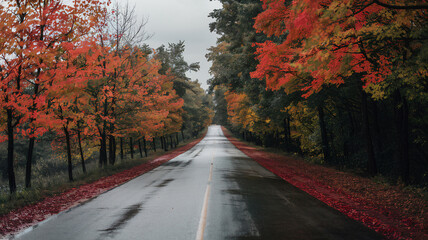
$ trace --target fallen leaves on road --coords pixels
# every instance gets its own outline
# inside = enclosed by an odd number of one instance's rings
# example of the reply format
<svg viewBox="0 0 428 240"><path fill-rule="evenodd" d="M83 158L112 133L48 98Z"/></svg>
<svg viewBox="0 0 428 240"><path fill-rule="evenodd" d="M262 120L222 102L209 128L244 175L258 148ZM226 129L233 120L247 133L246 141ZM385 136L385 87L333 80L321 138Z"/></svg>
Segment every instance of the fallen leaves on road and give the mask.
<svg viewBox="0 0 428 240"><path fill-rule="evenodd" d="M21 230L44 220L53 215L65 210L69 209L102 193L126 182L136 177L157 167L166 162L187 151L199 142L203 138L201 138L171 152L146 163L140 165L116 174L106 177L104 177L94 182L82 185L76 188L72 188L58 195L46 198L42 201L13 211L0 217L0 237L16 233Z"/></svg>
<svg viewBox="0 0 428 240"><path fill-rule="evenodd" d="M423 198L401 188L376 183L369 179L357 176L350 173L341 172L334 169L308 163L304 161L281 155L261 151L247 145L232 137L228 132L223 129L224 134L237 148L256 161L264 167L293 185L297 187L343 213L353 219L361 222L370 228L382 234L389 239L428 239L428 227L426 222L428 219L428 206L426 202Z"/></svg>

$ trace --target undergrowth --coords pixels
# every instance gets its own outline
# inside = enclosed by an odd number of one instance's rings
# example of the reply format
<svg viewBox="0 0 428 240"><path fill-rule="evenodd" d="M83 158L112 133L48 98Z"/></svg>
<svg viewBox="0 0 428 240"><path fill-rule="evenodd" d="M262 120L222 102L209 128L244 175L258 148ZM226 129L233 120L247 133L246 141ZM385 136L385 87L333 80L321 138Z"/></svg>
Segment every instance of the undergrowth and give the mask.
<svg viewBox="0 0 428 240"><path fill-rule="evenodd" d="M47 197L59 194L73 188L89 183L93 182L101 178L109 176L141 164L165 154L164 150L158 148L157 152L150 152L150 156L141 158L137 151L133 159L128 156L123 160L118 159L115 165L108 165L102 168L98 168L98 164L96 160L88 161L86 165L88 173L84 174L80 164L76 163L73 169L73 175L75 180L73 182L69 182L68 177L68 172L64 170L62 171L56 171L50 174L33 174L32 184L32 188L25 188L23 182L24 184L25 168L20 168L16 169L17 181L17 190L15 194L10 195L6 179L1 181L0 182L0 216L6 214L15 209L38 202ZM188 140L179 144L177 148L194 140L189 138ZM37 171L38 165L35 166L35 171ZM39 165L44 164L41 161Z"/></svg>

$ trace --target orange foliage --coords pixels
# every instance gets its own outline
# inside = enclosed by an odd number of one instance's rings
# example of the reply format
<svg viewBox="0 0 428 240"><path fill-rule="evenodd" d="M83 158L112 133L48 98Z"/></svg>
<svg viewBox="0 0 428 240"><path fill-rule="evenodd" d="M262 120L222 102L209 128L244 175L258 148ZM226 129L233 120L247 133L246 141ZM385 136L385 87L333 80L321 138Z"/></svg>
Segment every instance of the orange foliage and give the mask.
<svg viewBox="0 0 428 240"><path fill-rule="evenodd" d="M252 74L252 78L266 79L267 87L276 90L283 87L289 92L300 90L305 92L305 97L317 92L325 85L339 85L344 83L345 79L355 73L363 74L362 80L366 86L384 81L386 77L391 74L393 50L386 48L386 44L396 45L399 50L399 44L405 44L399 34L406 34L399 31L395 32L391 29L403 29L412 25L423 13L419 10L404 12L398 12L376 4L372 1L303 0L293 1L287 4L285 0L263 0L264 12L258 15L254 26L257 31L265 33L269 37L274 36L286 39L276 43L269 41L259 44L256 54L260 63Z"/></svg>

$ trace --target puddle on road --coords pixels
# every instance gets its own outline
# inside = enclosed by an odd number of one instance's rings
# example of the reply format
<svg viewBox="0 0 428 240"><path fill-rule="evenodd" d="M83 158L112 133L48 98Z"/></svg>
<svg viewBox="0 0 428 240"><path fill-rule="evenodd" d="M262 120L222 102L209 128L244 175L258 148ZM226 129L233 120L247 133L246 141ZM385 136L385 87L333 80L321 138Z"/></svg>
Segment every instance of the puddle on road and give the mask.
<svg viewBox="0 0 428 240"><path fill-rule="evenodd" d="M194 155L189 157L194 158L195 158L199 156L200 154L204 149L204 147L201 147L199 151Z"/></svg>
<svg viewBox="0 0 428 240"><path fill-rule="evenodd" d="M170 166L173 167L179 166L182 162L178 161L170 161L168 162L163 164L164 167Z"/></svg>
<svg viewBox="0 0 428 240"><path fill-rule="evenodd" d="M165 180L159 184L154 187L156 187L161 188L159 187L164 187L169 183L175 179L167 179Z"/></svg>
<svg viewBox="0 0 428 240"><path fill-rule="evenodd" d="M187 161L175 161L169 162L164 164L163 166L172 167L176 168L177 167L181 167L183 168L188 166L192 161L193 160L189 160ZM169 169L169 170L173 170L171 169L173 168Z"/></svg>
<svg viewBox="0 0 428 240"><path fill-rule="evenodd" d="M192 160L187 160L189 161L184 162L184 164L179 167L181 167L185 168L186 167L192 163Z"/></svg>
<svg viewBox="0 0 428 240"><path fill-rule="evenodd" d="M108 228L100 231L105 232L101 235L110 235L114 234L114 233L125 225L128 221L134 217L141 211L142 203L138 204L135 204L125 209L127 209L117 221L116 221Z"/></svg>

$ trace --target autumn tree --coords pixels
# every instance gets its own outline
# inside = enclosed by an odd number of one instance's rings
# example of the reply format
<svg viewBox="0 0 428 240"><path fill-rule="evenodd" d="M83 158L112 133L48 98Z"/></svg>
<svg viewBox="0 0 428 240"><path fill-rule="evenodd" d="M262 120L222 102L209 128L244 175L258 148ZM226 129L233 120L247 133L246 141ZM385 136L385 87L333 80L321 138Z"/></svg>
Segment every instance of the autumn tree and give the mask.
<svg viewBox="0 0 428 240"><path fill-rule="evenodd" d="M29 68L29 62L24 60L27 53L23 41L19 41L19 36L24 34L22 30L14 33L13 29L18 29L25 19L25 11L21 15L15 16L13 11L7 10L14 5L11 1L0 6L1 28L1 46L0 50L2 60L0 69L1 73L1 89L0 93L1 99L0 103L2 111L1 119L7 121L1 121L1 125L2 133L7 134L1 137L1 141L8 141L7 154L7 169L10 193L16 192L16 185L14 167L14 145L15 131L16 127L20 125L22 116L26 113L26 106L21 106L24 99L23 90L26 84L22 78L22 70Z"/></svg>
<svg viewBox="0 0 428 240"><path fill-rule="evenodd" d="M75 1L70 4L66 4L61 1L41 1L37 2L25 1L5 1L2 7L2 16L5 16L9 29L2 32L7 39L7 52L4 52L4 68L13 71L13 76L7 73L13 80L4 86L15 88L5 91L4 101L6 109L9 124L7 128L10 147L9 158L13 158L13 128L19 125L23 128L22 134L30 138L27 156L26 187L31 186L31 168L34 145L36 137L44 133L48 129L43 125L46 119L44 109L46 105L46 86L52 83L52 75L47 74L57 54L61 42L68 41L77 32L81 33L89 29L101 8L98 1ZM15 191L13 176L13 164L11 162L9 172L11 193ZM15 101L15 107L10 100ZM15 109L20 105L20 110Z"/></svg>
<svg viewBox="0 0 428 240"><path fill-rule="evenodd" d="M326 4L321 2L296 1L289 3L282 1L264 1L265 11L257 17L255 26L259 31L263 31L269 36L274 36L278 37L286 35L286 40L277 44L271 41L260 44L258 51L260 63L257 70L253 73L253 77L266 78L267 86L276 89L284 86L288 88L298 85L301 90L306 92L305 96L309 96L319 91L327 85L338 85L355 78L360 78L362 82L361 87L362 111L369 163L368 170L372 175L377 172L371 140L371 131L369 124L366 92L370 89L378 89L383 83L392 81L392 73L405 66L408 59L419 55L418 45L425 41L420 36L424 18L423 7L417 8L420 4L410 6L383 4L377 1L355 2L340 2L332 1ZM401 169L408 169L408 147L407 100L395 90L397 104L401 106L398 111L401 116L398 125L401 153ZM403 170L402 177L404 181L408 182L408 170ZM414 78L416 82L422 80L425 76L421 75ZM373 90L374 97L385 92ZM424 68L421 63L415 66Z"/></svg>
<svg viewBox="0 0 428 240"><path fill-rule="evenodd" d="M121 5L119 2L115 2L107 22L107 27L106 31L111 35L110 42L112 49L118 57L123 57L121 52L128 48L138 46L151 37L145 30L145 25L149 22L145 19L138 20L135 10L135 5L131 7L127 1L125 5ZM109 144L109 162L114 164L116 156L116 137L112 134L108 134ZM123 68L117 68L112 78L120 78L121 72ZM112 100L112 113L114 116L116 101L115 96ZM110 124L109 127L111 133L115 132L114 124ZM116 84L113 79L112 86L113 95L116 88Z"/></svg>
<svg viewBox="0 0 428 240"><path fill-rule="evenodd" d="M278 145L288 150L309 154L329 164L359 168L364 166L370 176L380 172L394 175L388 160L397 157L400 163L394 167L401 170L401 180L409 183L409 161L418 161L425 156L426 134L423 130L422 115L418 114L426 103L426 88L423 83L426 79L425 47L426 37L426 3L422 1L341 1L276 0L259 2L243 1L222 1L224 7L209 14L216 20L209 27L221 35L217 45L211 48L207 58L212 61L210 87L217 95L222 87L230 90L216 98L224 97L227 101L229 119L245 139L266 145ZM412 168L417 174L413 177L420 180L425 168ZM415 153L409 159L409 148ZM393 150L385 145L396 146ZM365 159L361 160L361 154L365 154ZM250 9L255 10L252 18Z"/></svg>

